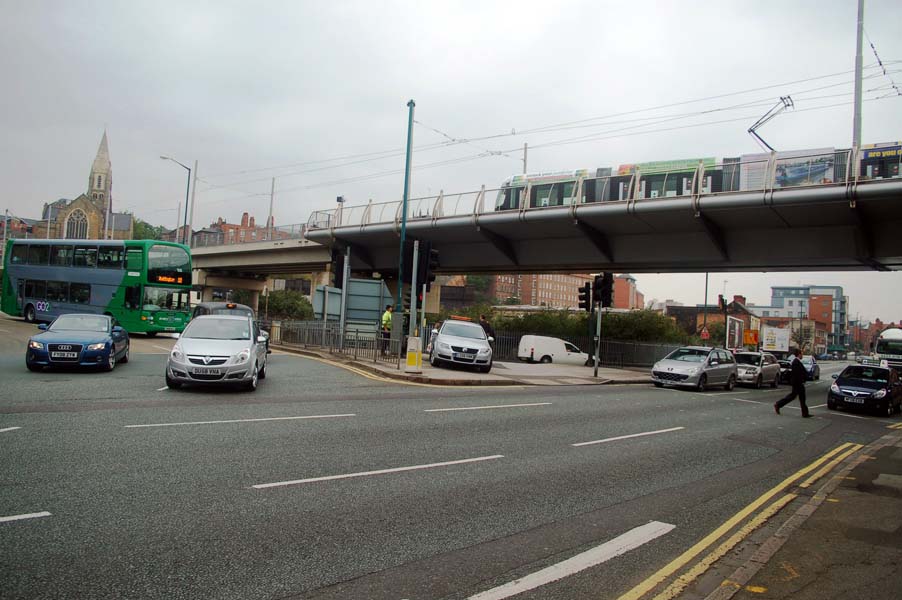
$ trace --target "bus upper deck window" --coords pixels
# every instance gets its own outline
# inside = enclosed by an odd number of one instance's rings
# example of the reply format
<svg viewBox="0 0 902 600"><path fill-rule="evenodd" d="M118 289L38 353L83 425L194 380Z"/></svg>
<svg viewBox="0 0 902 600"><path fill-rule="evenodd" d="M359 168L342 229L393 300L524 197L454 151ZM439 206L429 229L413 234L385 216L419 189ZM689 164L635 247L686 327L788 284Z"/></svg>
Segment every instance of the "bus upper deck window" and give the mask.
<svg viewBox="0 0 902 600"><path fill-rule="evenodd" d="M143 270L144 266L144 256L143 249L139 248L128 248L126 252L126 269L130 271L135 271L139 272Z"/></svg>

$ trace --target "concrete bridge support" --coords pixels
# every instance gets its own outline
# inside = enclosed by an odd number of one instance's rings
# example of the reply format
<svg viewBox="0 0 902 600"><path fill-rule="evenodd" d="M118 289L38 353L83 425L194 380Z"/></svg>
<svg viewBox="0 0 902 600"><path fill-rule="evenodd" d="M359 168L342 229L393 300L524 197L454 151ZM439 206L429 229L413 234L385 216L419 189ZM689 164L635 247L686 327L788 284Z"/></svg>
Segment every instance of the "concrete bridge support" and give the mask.
<svg viewBox="0 0 902 600"><path fill-rule="evenodd" d="M258 312L259 299L260 295L267 283L266 279L257 279L212 275L203 270L196 270L194 280L197 285L202 286L201 297L201 302L209 302L214 301L213 295L214 289L218 288L223 289L239 289L251 291L251 307Z"/></svg>

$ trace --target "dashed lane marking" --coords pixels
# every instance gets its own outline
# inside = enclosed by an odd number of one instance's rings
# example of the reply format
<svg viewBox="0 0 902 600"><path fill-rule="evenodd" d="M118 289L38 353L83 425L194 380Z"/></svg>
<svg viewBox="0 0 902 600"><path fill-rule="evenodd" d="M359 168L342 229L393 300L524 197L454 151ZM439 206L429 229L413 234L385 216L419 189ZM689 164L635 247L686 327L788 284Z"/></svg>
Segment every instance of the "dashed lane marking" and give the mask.
<svg viewBox="0 0 902 600"><path fill-rule="evenodd" d="M487 456L428 464L401 467L354 473L319 477L252 485L251 487L255 489L262 489L311 483L386 474L409 471L427 469L471 463L486 461L504 458L503 454Z"/></svg>
<svg viewBox="0 0 902 600"><path fill-rule="evenodd" d="M672 531L676 527L670 524L654 521L633 529L611 540L571 558L511 582L472 596L467 600L501 600L564 578L605 562L641 546Z"/></svg>
<svg viewBox="0 0 902 600"><path fill-rule="evenodd" d="M320 419L346 417L353 417L357 414L332 414L330 415L289 416L285 417L259 418L224 420L201 421L195 422L181 422L167 423L145 424L125 425L124 428L145 428L158 427L181 426L196 425L219 424L236 423L293 420Z"/></svg>
<svg viewBox="0 0 902 600"><path fill-rule="evenodd" d="M0 429L0 433L8 432L11 431L21 429L21 427L17 426L13 426L15 427L9 427Z"/></svg>
<svg viewBox="0 0 902 600"><path fill-rule="evenodd" d="M43 511L41 512L24 514L0 517L0 523L31 519L51 516L51 512Z"/></svg>
<svg viewBox="0 0 902 600"><path fill-rule="evenodd" d="M685 429L686 428L681 426L660 430L652 431L626 435L619 436L592 441L571 444L572 446L577 447L605 443L632 438L661 434Z"/></svg>
<svg viewBox="0 0 902 600"><path fill-rule="evenodd" d="M494 409L524 407L530 407L551 405L551 402L543 402L539 403L528 403L518 404L496 405L492 405L468 407L441 408L437 409L424 409L424 412L440 412L463 411L473 410Z"/></svg>

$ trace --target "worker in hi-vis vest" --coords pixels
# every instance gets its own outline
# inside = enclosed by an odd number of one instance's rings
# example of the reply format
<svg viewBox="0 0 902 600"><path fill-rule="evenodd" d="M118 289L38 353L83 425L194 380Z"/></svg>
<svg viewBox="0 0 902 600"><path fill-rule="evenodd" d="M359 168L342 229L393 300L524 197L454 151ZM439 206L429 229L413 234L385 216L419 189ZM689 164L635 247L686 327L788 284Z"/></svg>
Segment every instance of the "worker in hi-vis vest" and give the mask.
<svg viewBox="0 0 902 600"><path fill-rule="evenodd" d="M381 323L381 333L382 337L381 354L385 355L388 351L389 344L391 335L392 321L393 306L389 304L385 306L385 311L382 316Z"/></svg>

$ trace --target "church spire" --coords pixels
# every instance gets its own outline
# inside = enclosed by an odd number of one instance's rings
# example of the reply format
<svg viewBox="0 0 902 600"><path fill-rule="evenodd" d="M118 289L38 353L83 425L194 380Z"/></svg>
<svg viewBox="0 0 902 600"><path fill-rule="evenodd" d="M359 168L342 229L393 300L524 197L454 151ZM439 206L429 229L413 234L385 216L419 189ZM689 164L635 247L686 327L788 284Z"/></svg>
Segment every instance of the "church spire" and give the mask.
<svg viewBox="0 0 902 600"><path fill-rule="evenodd" d="M98 206L105 218L110 208L111 200L112 173L107 134L105 129L93 163L89 177L89 183L88 190L86 195Z"/></svg>
<svg viewBox="0 0 902 600"><path fill-rule="evenodd" d="M101 141L93 164L92 171L109 171L111 165L110 161L107 134L106 130L104 130L103 136Z"/></svg>

